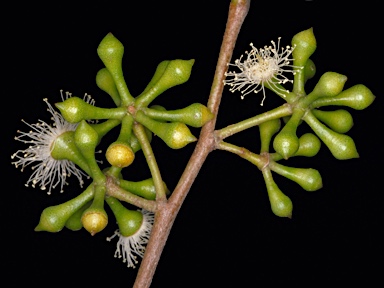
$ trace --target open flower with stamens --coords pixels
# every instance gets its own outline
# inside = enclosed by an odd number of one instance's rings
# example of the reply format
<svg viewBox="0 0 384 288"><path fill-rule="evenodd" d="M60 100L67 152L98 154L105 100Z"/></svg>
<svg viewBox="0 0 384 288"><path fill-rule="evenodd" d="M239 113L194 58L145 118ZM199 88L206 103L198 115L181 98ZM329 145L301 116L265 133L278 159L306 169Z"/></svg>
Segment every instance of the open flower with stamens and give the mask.
<svg viewBox="0 0 384 288"><path fill-rule="evenodd" d="M263 90L263 98L261 103L261 107L265 99L265 85L279 95L283 97L289 90L283 89L280 84L284 84L288 82L294 82L282 74L286 72L294 74L301 68L290 64L292 60L290 56L295 47L288 46L282 47L280 53L280 36L277 44L271 40L272 46L265 46L264 48L256 49L252 43L250 45L252 48L250 52L246 51L247 58L243 60L243 54L239 59L235 60L234 64L228 63L229 66L235 66L241 70L240 72L230 71L225 73L226 78L231 77L233 78L224 80L224 85L231 85L230 91L234 92L238 90L242 93L241 98L252 92L257 93Z"/></svg>
<svg viewBox="0 0 384 288"><path fill-rule="evenodd" d="M111 241L114 237L118 236L119 238L117 243L117 247L115 252L114 257L123 258L123 263L127 262L127 267L135 268L135 264L139 263L137 262L137 256L143 257L144 255L146 245L148 242L153 224L154 220L154 213L143 209L140 211L143 215L143 220L141 225L137 232L130 236L124 237L117 229L112 236L107 238L107 241Z"/></svg>
<svg viewBox="0 0 384 288"><path fill-rule="evenodd" d="M23 120L22 121L32 129L28 132L17 131L20 135L15 137L15 140L28 144L28 148L16 151L10 158L18 160L11 163L17 168L20 167L23 172L24 168L31 165L33 172L27 181L25 185L34 187L39 186L41 190L47 190L47 194L51 194L51 190L58 186L60 187L60 192L63 192L63 187L66 183L66 178L72 175L76 176L82 188L83 183L82 176L89 177L83 171L76 167L75 163L70 160L51 156L56 145L58 147L57 140L68 132L75 131L78 124L73 124L66 121L61 114L56 111L46 98L42 100L48 105L47 111L52 115L53 124L49 125L45 121L39 120L34 124L30 124ZM95 102L86 93L85 99L91 103ZM70 97L70 93L67 92L66 97ZM72 150L67 152L73 155ZM87 164L81 163L84 168ZM65 97L61 93L62 100Z"/></svg>

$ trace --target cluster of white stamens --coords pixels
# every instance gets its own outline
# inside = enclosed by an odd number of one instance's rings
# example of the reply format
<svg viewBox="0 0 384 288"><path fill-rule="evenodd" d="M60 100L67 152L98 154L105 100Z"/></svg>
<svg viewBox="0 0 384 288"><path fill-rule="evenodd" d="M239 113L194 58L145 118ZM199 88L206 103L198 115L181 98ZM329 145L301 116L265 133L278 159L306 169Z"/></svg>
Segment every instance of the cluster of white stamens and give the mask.
<svg viewBox="0 0 384 288"><path fill-rule="evenodd" d="M111 241L115 236L119 237L116 250L114 256L115 257L119 258L123 257L123 263L127 262L127 267L135 268L135 264L139 263L137 262L137 256L143 257L144 255L146 245L148 242L153 224L154 220L154 213L143 209L140 211L143 215L143 221L141 226L136 233L130 236L126 237L120 234L119 230L116 230L112 236L107 238L107 241Z"/></svg>
<svg viewBox="0 0 384 288"><path fill-rule="evenodd" d="M68 123L52 106L45 97L44 101L48 106L47 110L52 116L53 124L49 125L45 121L39 120L34 124L30 124L23 120L22 121L32 129L28 132L17 131L20 135L15 137L16 140L30 145L25 150L19 150L10 157L18 160L11 163L17 168L20 166L23 172L24 168L32 164L33 173L29 178L25 185L35 187L37 184L41 190L47 190L47 194L51 194L51 190L60 185L60 192L63 192L63 186L67 184L66 179L72 175L76 176L81 186L83 185L82 175L88 177L84 172L77 168L75 164L68 160L59 160L55 159L51 156L51 152L54 146L56 139L61 135L66 132L75 130L78 124ZM95 102L90 95L85 94L84 99L87 103L94 104ZM61 97L63 101L71 96L70 92L66 92L65 99L61 89Z"/></svg>
<svg viewBox="0 0 384 288"><path fill-rule="evenodd" d="M279 53L280 47L280 37L278 37L278 44L271 40L272 46L265 46L264 48L258 49L251 43L252 50L250 52L246 51L247 57L244 61L242 56L236 60L234 64L228 63L228 65L235 66L241 70L240 72L229 71L225 73L225 77L232 77L234 78L224 80L224 84L231 86L230 91L234 92L238 90L242 93L241 98L252 92L257 93L262 90L263 92L263 98L261 104L262 106L265 98L265 85L279 95L283 96L290 91L282 88L281 84L294 81L286 77L283 73L288 72L294 74L301 68L290 64L294 60L289 58L295 47L288 46L281 48L281 53Z"/></svg>

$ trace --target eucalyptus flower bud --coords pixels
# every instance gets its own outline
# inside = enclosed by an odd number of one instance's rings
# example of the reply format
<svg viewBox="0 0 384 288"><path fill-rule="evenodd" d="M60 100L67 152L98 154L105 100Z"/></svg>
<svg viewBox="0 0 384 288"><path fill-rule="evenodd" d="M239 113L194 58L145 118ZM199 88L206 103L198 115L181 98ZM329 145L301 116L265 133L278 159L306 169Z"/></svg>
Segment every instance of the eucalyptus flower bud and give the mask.
<svg viewBox="0 0 384 288"><path fill-rule="evenodd" d="M313 109L312 112L316 117L317 118L333 130L339 133L345 133L349 131L352 127L354 123L353 124L353 119L351 114L347 110L341 109L333 111L323 111L315 109Z"/></svg>
<svg viewBox="0 0 384 288"><path fill-rule="evenodd" d="M294 59L294 65L297 66L304 66L309 58L314 52L316 49L317 45L315 37L313 31L313 27L308 29L300 32L295 35L292 39L292 46L296 48L293 50L292 55Z"/></svg>
<svg viewBox="0 0 384 288"><path fill-rule="evenodd" d="M89 201L68 218L68 219L65 223L65 227L70 230L73 231L77 231L83 228L83 225L81 221L82 216L85 210L88 209L92 202L90 201Z"/></svg>
<svg viewBox="0 0 384 288"><path fill-rule="evenodd" d="M70 97L64 101L54 104L60 111L65 120L71 123L77 123L83 120L102 119L122 119L126 114L125 108L121 107L117 108L104 108L96 107L88 103L82 99L78 97Z"/></svg>
<svg viewBox="0 0 384 288"><path fill-rule="evenodd" d="M259 127L261 146L260 152L269 152L269 148L271 139L273 135L277 133L280 129L281 125L281 123L280 119L274 119L261 123Z"/></svg>
<svg viewBox="0 0 384 288"><path fill-rule="evenodd" d="M312 157L316 155L319 151L321 147L321 142L317 136L312 133L304 133L299 139L299 147L294 156L299 156Z"/></svg>
<svg viewBox="0 0 384 288"><path fill-rule="evenodd" d="M177 85L183 84L189 79L195 59L187 60L176 59L169 61L167 60L160 63L157 69L153 78L150 83L144 91L144 92L137 97L135 102L137 107L145 107L149 105L155 98L168 89Z"/></svg>
<svg viewBox="0 0 384 288"><path fill-rule="evenodd" d="M305 82L310 79L313 78L316 73L316 67L314 63L311 59L308 59L305 65L303 70L304 74L304 80Z"/></svg>
<svg viewBox="0 0 384 288"><path fill-rule="evenodd" d="M175 149L179 149L184 147L189 143L197 141L197 137L193 136L187 126L183 123L178 122L168 123L159 122L148 117L141 111L137 111L134 119L142 124L154 133L166 143L170 148Z"/></svg>
<svg viewBox="0 0 384 288"><path fill-rule="evenodd" d="M133 193L137 195L145 198L149 200L155 200L156 198L156 190L153 179L149 178L144 180L135 182L133 181L129 181L121 179L119 182L119 186L124 189ZM170 192L165 183L164 181L163 183L166 193L167 194L171 193Z"/></svg>
<svg viewBox="0 0 384 288"><path fill-rule="evenodd" d="M99 88L104 91L109 95L110 95L114 102L116 106L119 106L121 101L118 91L112 76L110 72L109 72L107 68L101 68L96 75L96 83Z"/></svg>
<svg viewBox="0 0 384 288"><path fill-rule="evenodd" d="M311 105L311 107L315 108L332 105L339 106L346 106L358 110L362 110L366 108L371 105L374 100L376 96L374 96L370 89L368 89L365 85L357 84L343 91L336 96L327 98L320 98L314 101Z"/></svg>
<svg viewBox="0 0 384 288"><path fill-rule="evenodd" d="M162 109L144 108L143 111L146 115L152 118L152 119L164 122L164 121L179 122L184 123L189 126L198 128L203 126L206 123L211 120L214 116L207 107L199 103L193 103L187 107L180 109L168 111Z"/></svg>
<svg viewBox="0 0 384 288"><path fill-rule="evenodd" d="M94 197L94 192L93 187L91 184L86 190L76 197L64 203L58 205L52 206L45 208L41 214L39 224L35 227L35 231L58 232L62 230L65 224L70 217L78 210L88 202Z"/></svg>
<svg viewBox="0 0 384 288"><path fill-rule="evenodd" d="M83 227L93 236L103 230L107 226L108 222L108 216L104 208L105 186L95 186L95 195L92 203L89 208L88 208L83 212L81 220Z"/></svg>

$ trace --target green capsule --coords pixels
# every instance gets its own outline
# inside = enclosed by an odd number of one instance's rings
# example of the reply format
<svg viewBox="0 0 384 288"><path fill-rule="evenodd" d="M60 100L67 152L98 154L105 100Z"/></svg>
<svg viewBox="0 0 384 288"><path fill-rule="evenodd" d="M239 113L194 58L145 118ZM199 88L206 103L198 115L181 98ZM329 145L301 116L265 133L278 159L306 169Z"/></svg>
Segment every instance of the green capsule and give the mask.
<svg viewBox="0 0 384 288"><path fill-rule="evenodd" d="M315 108L332 105L339 106L346 106L358 110L362 110L366 108L371 105L374 100L376 96L373 95L370 89L368 89L365 85L357 84L343 91L336 96L328 98L320 98L312 103L311 107Z"/></svg>
<svg viewBox="0 0 384 288"><path fill-rule="evenodd" d="M276 152L283 156L284 159L288 159L290 157L295 154L299 147L299 140L296 134L296 131L299 124L304 111L300 109L296 109L293 113L291 117L282 129L276 136L273 142L273 147Z"/></svg>
<svg viewBox="0 0 384 288"><path fill-rule="evenodd" d="M314 116L312 112L308 112L303 119L312 129L316 134L325 144L329 149L335 158L341 160L345 160L359 157L355 144L352 138L347 135L341 134L334 131L329 128L323 124Z"/></svg>
<svg viewBox="0 0 384 288"><path fill-rule="evenodd" d="M323 111L315 109L313 109L312 112L318 119L329 127L333 130L339 133L345 133L349 131L352 127L354 123L353 124L353 119L351 114L347 110L341 109L333 111Z"/></svg>
<svg viewBox="0 0 384 288"><path fill-rule="evenodd" d="M148 108L144 108L143 110L145 114L155 120L165 122L163 121L179 122L184 123L189 126L198 128L203 126L206 123L211 120L214 116L207 107L199 103L193 103L187 107L180 109L168 111L167 110Z"/></svg>
<svg viewBox="0 0 384 288"><path fill-rule="evenodd" d="M58 205L52 206L45 208L41 214L39 223L34 230L37 231L58 232L62 230L66 223L69 218L94 197L93 185L90 185L86 190L76 197L64 203Z"/></svg>
<svg viewBox="0 0 384 288"><path fill-rule="evenodd" d="M113 79L119 94L122 104L129 105L133 103L134 99L130 93L124 79L122 68L122 60L124 52L124 46L112 33L108 33L102 40L99 45L97 49L98 55L110 73Z"/></svg>
<svg viewBox="0 0 384 288"><path fill-rule="evenodd" d="M299 147L294 156L299 156L312 157L316 155L319 151L321 147L321 142L317 136L312 133L304 133L299 139Z"/></svg>
<svg viewBox="0 0 384 288"><path fill-rule="evenodd" d="M141 181L133 182L135 181L120 180L119 183L120 187L137 195L145 198L149 200L155 200L156 198L156 190L153 179L149 178ZM171 193L170 192L165 183L163 182L164 187L167 194Z"/></svg>
<svg viewBox="0 0 384 288"><path fill-rule="evenodd" d="M110 72L109 72L107 68L101 68L96 75L96 83L99 88L104 91L109 95L110 95L116 106L120 106L121 100L116 86L112 76Z"/></svg>
<svg viewBox="0 0 384 288"><path fill-rule="evenodd" d="M318 170L310 168L298 168L285 166L275 162L271 162L269 165L270 169L276 173L285 177L295 182L301 186L304 190L309 191L314 191L318 190L323 187L322 178Z"/></svg>
<svg viewBox="0 0 384 288"><path fill-rule="evenodd" d="M272 119L274 120L267 121L260 124L259 127L261 145L260 153L266 152L269 152L270 143L273 135L274 135L279 131L281 127L281 123L280 119Z"/></svg>
<svg viewBox="0 0 384 288"><path fill-rule="evenodd" d="M159 63L160 67L156 70L154 78L151 81L147 89L136 98L136 107L147 107L155 98L168 89L177 85L183 84L189 79L195 59L187 60L176 59L176 60L167 61L164 63Z"/></svg>
<svg viewBox="0 0 384 288"><path fill-rule="evenodd" d="M139 122L149 129L166 143L170 148L175 149L179 149L184 147L189 143L197 141L197 138L192 134L187 126L183 123L178 122L166 123L156 121L147 116L141 111L137 111L135 116L135 120Z"/></svg>
<svg viewBox="0 0 384 288"><path fill-rule="evenodd" d="M80 208L70 217L68 219L65 223L65 227L70 230L75 231L77 231L83 228L83 223L82 225L81 219L83 212L91 205L91 201L88 202Z"/></svg>
<svg viewBox="0 0 384 288"><path fill-rule="evenodd" d="M143 222L143 216L141 212L127 209L120 201L113 197L106 197L106 201L115 216L119 229L120 234L125 237L131 236L137 232L140 228Z"/></svg>
<svg viewBox="0 0 384 288"><path fill-rule="evenodd" d="M315 37L313 32L313 28L309 28L309 29L302 31L298 33L293 37L291 42L293 47L295 47L295 48L292 53L292 55L294 59L294 62L293 60L295 66L304 66L309 58L314 52L316 49L317 45Z"/></svg>
<svg viewBox="0 0 384 288"><path fill-rule="evenodd" d="M274 181L272 177L271 171L267 168L262 170L262 171L266 185L272 212L279 217L285 217L292 218L292 213L293 207L292 202L289 197L282 192Z"/></svg>
<svg viewBox="0 0 384 288"><path fill-rule="evenodd" d="M62 102L56 103L54 104L60 111L65 120L71 123L77 123L83 120L88 120L111 119L116 119L120 120L126 115L126 111L124 107L112 108L104 108L96 107L86 102L82 99L78 97L71 97Z"/></svg>

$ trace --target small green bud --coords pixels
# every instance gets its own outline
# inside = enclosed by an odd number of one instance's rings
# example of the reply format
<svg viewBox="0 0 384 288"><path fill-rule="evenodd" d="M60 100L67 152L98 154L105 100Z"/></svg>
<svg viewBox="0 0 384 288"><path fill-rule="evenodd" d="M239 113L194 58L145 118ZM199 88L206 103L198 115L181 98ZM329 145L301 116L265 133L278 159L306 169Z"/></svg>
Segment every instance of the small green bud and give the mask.
<svg viewBox="0 0 384 288"><path fill-rule="evenodd" d="M123 142L116 141L112 143L111 143L108 148L106 152L106 158L109 163L113 166L121 168L127 167L132 164L135 158L135 155L133 151L129 145Z"/></svg>
<svg viewBox="0 0 384 288"><path fill-rule="evenodd" d="M71 97L62 102L56 103L54 104L60 111L65 120L71 123L77 123L83 120L102 119L122 119L126 114L125 108L121 107L117 108L104 108L96 107L86 102L82 99L78 97Z"/></svg>
<svg viewBox="0 0 384 288"><path fill-rule="evenodd" d="M271 162L269 166L271 170L295 182L301 186L304 190L309 191L315 191L323 187L322 178L318 170L310 168L300 168L288 167L275 162Z"/></svg>
<svg viewBox="0 0 384 288"><path fill-rule="evenodd" d="M318 137L311 133L304 133L299 139L299 147L297 151L294 155L295 156L299 156L312 157L316 155L319 151L321 147L321 142Z"/></svg>
<svg viewBox="0 0 384 288"><path fill-rule="evenodd" d="M193 103L187 107L180 109L168 111L164 109L143 108L145 114L153 119L164 122L164 121L179 122L183 123L192 127L196 127L197 128L201 127L206 123L211 120L214 116L207 107L199 103Z"/></svg>
<svg viewBox="0 0 384 288"><path fill-rule="evenodd" d="M76 197L64 203L57 205L48 207L44 209L40 217L40 221L34 230L37 231L58 232L62 230L65 225L67 221L73 214L94 197L94 192L93 187L91 184L86 190Z"/></svg>
<svg viewBox="0 0 384 288"><path fill-rule="evenodd" d="M145 107L149 105L155 98L168 89L177 85L183 84L189 79L195 59L187 60L175 59L177 60L173 60L160 63L154 77L151 81L148 89L147 89L141 94L136 98L136 107ZM160 71L162 73L160 76ZM157 80L155 84L155 80Z"/></svg>
<svg viewBox="0 0 384 288"><path fill-rule="evenodd" d="M145 198L149 200L155 200L156 198L156 190L153 179L151 178L145 180L134 182L135 181L120 180L119 183L120 187L137 195ZM171 193L170 192L165 183L163 182L164 187L167 194Z"/></svg>
<svg viewBox="0 0 384 288"><path fill-rule="evenodd" d="M65 224L65 227L70 230L75 231L77 231L83 228L83 225L81 221L82 215L85 210L91 205L91 201L90 201L84 205L73 214L68 219Z"/></svg>
<svg viewBox="0 0 384 288"><path fill-rule="evenodd" d="M329 98L320 98L314 101L311 106L314 108L331 105L340 106L346 106L358 110L362 110L366 108L371 105L374 100L376 96L373 95L370 89L365 86L361 84L357 84L343 91L336 96Z"/></svg>
<svg viewBox="0 0 384 288"><path fill-rule="evenodd" d="M179 149L184 147L189 143L197 141L197 138L192 134L187 126L183 123L178 122L168 123L159 122L148 117L141 111L137 111L136 115L135 120L139 122L149 129L166 143L170 148L175 149Z"/></svg>
<svg viewBox="0 0 384 288"><path fill-rule="evenodd" d="M63 160L65 159L71 161L80 167L88 174L91 174L86 160L81 153L77 147L74 142L74 131L67 131L58 136L55 141L51 147L51 157L57 160Z"/></svg>
<svg viewBox="0 0 384 288"><path fill-rule="evenodd" d="M341 109L334 111L323 111L315 109L313 109L312 112L317 118L333 130L339 133L345 133L349 131L352 127L354 123L353 124L353 119L351 114L347 110Z"/></svg>
<svg viewBox="0 0 384 288"><path fill-rule="evenodd" d="M335 72L325 72L321 77L313 90L307 97L312 99L311 100L313 101L321 97L333 97L337 95L342 91L347 78L346 76Z"/></svg>
<svg viewBox="0 0 384 288"><path fill-rule="evenodd" d="M98 55L110 73L113 79L119 94L121 101L124 105L128 105L134 102L134 99L131 95L127 87L126 83L124 79L122 68L122 60L124 52L124 46L112 33L108 33L102 40L98 46L97 51Z"/></svg>
<svg viewBox="0 0 384 288"><path fill-rule="evenodd" d="M157 67L153 76L149 83L148 83L146 87L141 94L143 94L153 87L158 81L162 76L168 65L170 61L171 60L165 60L161 62L160 62Z"/></svg>
<svg viewBox="0 0 384 288"><path fill-rule="evenodd" d="M143 222L143 216L141 212L137 211L133 211L126 208L120 201L113 197L106 197L106 201L115 216L119 229L120 234L125 237L131 236L137 232L140 228Z"/></svg>
<svg viewBox="0 0 384 288"><path fill-rule="evenodd" d="M96 83L99 88L104 91L109 95L110 95L114 102L116 106L119 106L121 101L118 91L112 76L110 72L109 72L107 68L101 68L103 69L99 70L96 76Z"/></svg>
<svg viewBox="0 0 384 288"><path fill-rule="evenodd" d="M317 45L315 37L313 31L313 27L308 29L300 32L295 35L292 39L292 46L296 48L293 50L292 55L294 59L294 62L293 60L295 66L304 66L309 58L314 52L316 49Z"/></svg>
<svg viewBox="0 0 384 288"><path fill-rule="evenodd" d="M329 128L323 124L314 116L312 112L308 112L303 119L312 129L316 134L325 144L329 149L335 158L341 160L345 160L359 157L355 144L352 138L347 135L341 134L334 131Z"/></svg>
<svg viewBox="0 0 384 288"><path fill-rule="evenodd" d="M290 157L295 154L299 147L299 140L296 134L297 128L301 120L302 115L304 114L304 110L296 109L293 113L291 117L282 129L276 136L273 142L273 147L276 152L283 156L284 159L288 159Z"/></svg>
<svg viewBox="0 0 384 288"><path fill-rule="evenodd" d="M269 152L270 141L271 141L273 135L277 133L280 129L281 127L281 123L280 119L274 119L261 123L259 127L261 146L260 152Z"/></svg>
<svg viewBox="0 0 384 288"><path fill-rule="evenodd" d="M272 178L271 171L267 168L262 170L262 171L266 185L272 212L279 217L285 217L292 218L292 213L293 207L292 202L289 197L284 194L279 188Z"/></svg>
<svg viewBox="0 0 384 288"><path fill-rule="evenodd" d="M304 67L304 80L305 82L310 79L313 78L316 72L316 67L314 63L311 59L308 59Z"/></svg>

